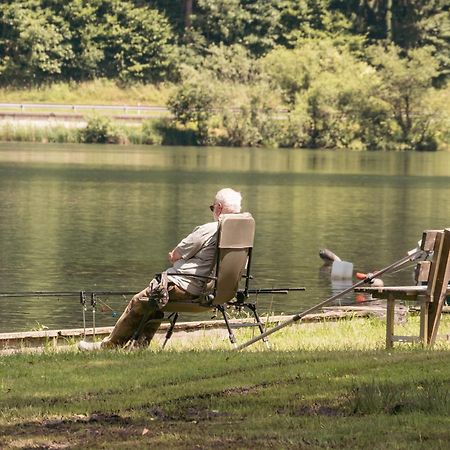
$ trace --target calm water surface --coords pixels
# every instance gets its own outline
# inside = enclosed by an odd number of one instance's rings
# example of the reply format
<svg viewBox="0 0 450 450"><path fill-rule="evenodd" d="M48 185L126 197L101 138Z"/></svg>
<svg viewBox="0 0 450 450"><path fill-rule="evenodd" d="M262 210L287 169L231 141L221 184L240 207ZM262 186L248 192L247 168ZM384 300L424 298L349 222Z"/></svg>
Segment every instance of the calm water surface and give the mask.
<svg viewBox="0 0 450 450"><path fill-rule="evenodd" d="M229 186L242 191L244 198L244 209L253 212L257 225L253 267L254 287L289 286L306 286L307 292L286 296L260 297L261 310L279 313L295 313L328 297L340 286L332 286L329 275L318 256L319 248L327 247L354 265L356 270L368 271L383 267L400 258L415 245L424 229L450 227L450 153L374 153L262 149L129 147L16 144L0 144L0 292L34 291L113 290L138 291L146 285L153 274L166 267L166 255L195 225L211 220L208 206L219 188ZM81 311L75 298L29 298L1 299L0 332L27 330L42 326L53 327L81 327ZM125 299L102 297L97 325L111 325L115 322L114 313L123 310ZM387 283L411 283L412 271L407 270L385 277ZM351 294L344 301L355 301Z"/></svg>

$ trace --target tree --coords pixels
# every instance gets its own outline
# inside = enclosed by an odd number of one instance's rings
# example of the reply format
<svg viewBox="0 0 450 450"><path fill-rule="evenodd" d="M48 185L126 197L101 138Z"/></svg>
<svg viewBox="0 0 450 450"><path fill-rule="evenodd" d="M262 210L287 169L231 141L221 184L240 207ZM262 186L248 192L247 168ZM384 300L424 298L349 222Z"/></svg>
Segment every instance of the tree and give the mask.
<svg viewBox="0 0 450 450"><path fill-rule="evenodd" d="M130 3L119 0L104 0L100 6L101 22L100 22L102 45L104 53L103 74L110 78L118 78L124 82L138 81L153 82L164 80L171 76L175 59L175 49L171 41L171 29L166 18L157 11L147 7L137 8Z"/></svg>
<svg viewBox="0 0 450 450"><path fill-rule="evenodd" d="M11 0L0 5L0 82L15 84L51 82L62 78L80 80L101 76L116 79L125 82L156 82L173 77L175 72L176 50L172 42L172 32L166 18L156 10L145 6L137 7L131 1L111 0L71 0L65 2L61 0L23 0L15 2Z"/></svg>
<svg viewBox="0 0 450 450"><path fill-rule="evenodd" d="M288 48L295 48L301 40L316 38L326 38L332 36L336 37L340 35L339 39L350 37L349 31L351 27L351 22L342 12L331 7L331 0L308 0L300 2L289 0L274 1L272 6L279 11L280 18L278 23L276 44Z"/></svg>
<svg viewBox="0 0 450 450"><path fill-rule="evenodd" d="M103 76L102 69L102 64L105 58L105 42L102 36L104 28L100 25L101 21L100 12L103 0L91 0L89 3L84 0L72 0L61 5L61 1L57 0L49 2L47 0L47 6L52 9L55 16L60 15L69 26L70 32L67 37L71 47L73 54L72 58L63 66L63 73L66 79L81 80L92 79L96 77Z"/></svg>
<svg viewBox="0 0 450 450"><path fill-rule="evenodd" d="M438 67L437 61L432 57L432 49L428 48L411 49L405 57L401 57L401 53L398 47L391 45L386 48L380 46L371 49L372 62L378 68L378 72L383 81L380 97L389 105L393 116L400 130L399 141L411 148L421 149L427 146L434 145L432 136L429 130L431 117L423 113L423 107L427 95L432 89L432 80L436 76Z"/></svg>
<svg viewBox="0 0 450 450"><path fill-rule="evenodd" d="M45 83L60 77L65 63L72 58L72 50L64 36L69 33L67 25L60 17L55 16L48 10L41 7L39 0L25 0L18 2L8 3L0 5L0 53L1 57L0 70L0 81L5 84Z"/></svg>
<svg viewBox="0 0 450 450"><path fill-rule="evenodd" d="M336 47L331 39L323 40L310 39L294 50L276 49L264 57L263 66L270 77L283 91L290 107L290 115L301 123L300 136L307 146L316 148L325 147L329 148L359 146L373 149L385 147L385 142L390 136L389 124L387 123L388 107L376 97L381 80L372 67L354 57L346 47ZM303 138L304 134L308 135L309 139Z"/></svg>
<svg viewBox="0 0 450 450"><path fill-rule="evenodd" d="M169 109L177 121L184 125L192 123L196 126L197 140L198 144L206 146L209 142L209 134L210 122L213 112L213 108L218 105L218 95L214 87L215 81L211 79L209 74L202 74L193 70L188 69L190 74L186 77L187 81L184 81L170 98L168 102Z"/></svg>

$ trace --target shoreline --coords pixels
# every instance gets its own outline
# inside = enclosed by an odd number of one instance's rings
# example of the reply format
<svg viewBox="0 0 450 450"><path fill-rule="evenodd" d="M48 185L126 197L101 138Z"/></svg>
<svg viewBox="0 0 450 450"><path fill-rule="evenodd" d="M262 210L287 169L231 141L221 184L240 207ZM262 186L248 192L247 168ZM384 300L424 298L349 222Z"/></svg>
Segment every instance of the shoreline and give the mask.
<svg viewBox="0 0 450 450"><path fill-rule="evenodd" d="M108 335L112 331L113 326L92 328L92 327L68 329L63 328L39 331L12 332L0 333L0 355L30 351L37 351L47 349L62 349L86 337L90 340L97 340ZM173 331L172 339L179 340L188 337L195 338L212 334L226 340L228 335L224 320L208 320L205 321L179 322ZM386 308L366 308L342 310L336 308L321 313L309 314L300 321L304 324L334 322L342 320L363 319L381 317ZM292 318L292 315L278 315L260 318L265 326L275 326ZM232 328L248 327L248 323L253 323L251 318L232 320ZM155 337L157 341L162 341L170 325L166 322L160 326Z"/></svg>
<svg viewBox="0 0 450 450"><path fill-rule="evenodd" d="M259 148L283 148L287 150L302 150L312 148L301 145L292 147L276 141L251 145L243 142L234 144L226 141L219 134L210 136L206 142L202 142L196 130L189 126L182 126L175 122L165 107L155 107L151 110L132 114L127 111L133 111L132 107L117 106L112 114L98 113L97 110L83 114L75 111L81 110L79 105L74 105L71 112L64 112L52 110L46 112L0 111L0 142L58 143L63 144L88 144L95 143L121 145L144 145L212 147ZM388 147L373 149L357 143L356 144L338 148L347 151L370 152L401 152L410 151L421 153L427 153L450 152L450 144L441 143L437 148L430 150L413 149L406 147L401 143L392 142ZM322 147L329 150L337 150L332 147ZM322 148L313 147L314 151Z"/></svg>

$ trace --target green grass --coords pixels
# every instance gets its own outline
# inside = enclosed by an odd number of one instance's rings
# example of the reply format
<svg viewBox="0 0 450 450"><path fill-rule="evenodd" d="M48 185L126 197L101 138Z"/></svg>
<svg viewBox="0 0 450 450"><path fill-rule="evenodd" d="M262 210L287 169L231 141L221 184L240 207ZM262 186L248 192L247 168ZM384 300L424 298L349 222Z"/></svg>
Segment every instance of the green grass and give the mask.
<svg viewBox="0 0 450 450"><path fill-rule="evenodd" d="M26 125L13 125L9 123L0 126L0 141L7 142L28 142L51 143L75 143L80 142L80 134L77 128L72 128L61 125L48 126L42 127L30 124Z"/></svg>
<svg viewBox="0 0 450 450"><path fill-rule="evenodd" d="M346 449L351 448L395 449L447 448L450 437L450 393L450 346L443 342L434 350L424 350L417 347L402 346L389 353L382 349L384 324L376 320L353 320L334 323L290 327L272 337L273 351L258 345L240 353L230 351L224 339L209 335L173 342L169 350L163 352L156 349L135 352L109 351L85 354L75 352L14 355L0 358L0 448L111 448L231 448L235 449L278 448ZM400 332L417 331L417 319Z"/></svg>
<svg viewBox="0 0 450 450"><path fill-rule="evenodd" d="M195 133L191 128L181 129L164 118L156 119L148 119L136 124L124 124L113 120L102 114L86 115L87 125L79 127L71 127L63 125L52 125L42 126L35 124L19 124L10 123L0 124L0 142L27 142L50 143L77 143L106 142L112 144L127 144L150 145L156 144L169 145L196 145ZM89 140L104 135L103 126L94 125L89 134L91 139L86 139L86 129L95 118L99 118L108 123L106 140Z"/></svg>
<svg viewBox="0 0 450 450"><path fill-rule="evenodd" d="M92 81L80 83L56 83L51 85L24 89L0 88L0 97L4 103L48 103L71 104L94 104L117 105L153 105L162 106L166 104L168 97L173 90L173 86L169 84L149 85L141 85L137 84L129 87L121 87L111 80L98 79Z"/></svg>

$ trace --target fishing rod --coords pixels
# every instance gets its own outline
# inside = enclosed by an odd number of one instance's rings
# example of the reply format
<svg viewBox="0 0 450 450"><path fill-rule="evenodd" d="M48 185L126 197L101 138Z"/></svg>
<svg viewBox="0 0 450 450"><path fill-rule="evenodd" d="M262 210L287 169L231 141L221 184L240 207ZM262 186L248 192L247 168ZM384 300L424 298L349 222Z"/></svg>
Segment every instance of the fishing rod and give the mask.
<svg viewBox="0 0 450 450"><path fill-rule="evenodd" d="M247 293L252 294L269 294L273 293L286 294L291 291L304 291L307 289L304 287L278 287L276 288L261 288L249 289L248 288ZM237 291L240 292L242 291Z"/></svg>
<svg viewBox="0 0 450 450"><path fill-rule="evenodd" d="M292 324L300 320L305 316L331 303L362 285L370 282L374 279L393 269L395 269L410 261L413 261L423 254L425 251L420 249L409 252L406 256L386 267L373 273L368 273L364 279L312 307L302 312L295 315L291 318L282 323L238 346L234 350L239 351Z"/></svg>
<svg viewBox="0 0 450 450"><path fill-rule="evenodd" d="M82 291L84 290L80 291L28 291L20 292L0 293L0 298L6 298L29 297L68 297L79 296L81 292L83 292L87 295L133 295L137 292L125 291Z"/></svg>

